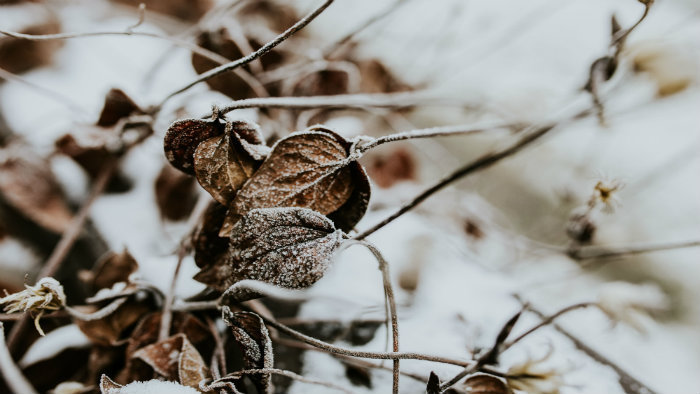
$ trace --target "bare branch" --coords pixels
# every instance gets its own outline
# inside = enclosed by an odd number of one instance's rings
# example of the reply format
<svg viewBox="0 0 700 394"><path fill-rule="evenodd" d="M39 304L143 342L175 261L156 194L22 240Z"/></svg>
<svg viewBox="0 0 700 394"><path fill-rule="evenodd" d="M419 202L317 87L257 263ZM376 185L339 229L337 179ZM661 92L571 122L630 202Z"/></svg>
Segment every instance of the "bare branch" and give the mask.
<svg viewBox="0 0 700 394"><path fill-rule="evenodd" d="M203 82L223 73L232 70L249 63L258 58L264 55L306 26L325 10L335 0L326 0L323 4L285 31L256 51L244 57L237 60L212 69L202 74L195 80L189 83L185 86L169 94L159 105L151 110L156 113L169 99L189 89L199 83Z"/></svg>

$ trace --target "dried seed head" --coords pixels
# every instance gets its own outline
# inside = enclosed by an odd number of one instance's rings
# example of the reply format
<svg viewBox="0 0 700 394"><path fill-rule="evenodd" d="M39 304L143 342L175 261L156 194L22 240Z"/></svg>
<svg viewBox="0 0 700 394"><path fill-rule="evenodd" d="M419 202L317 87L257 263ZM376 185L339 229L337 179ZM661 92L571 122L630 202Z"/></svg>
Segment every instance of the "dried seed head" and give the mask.
<svg viewBox="0 0 700 394"><path fill-rule="evenodd" d="M512 366L508 369L507 376L507 384L512 389L519 390L531 394L559 394L561 387L566 386L562 376L564 372L543 364L549 359L554 349L550 347L547 353L539 358L529 358L523 362Z"/></svg>
<svg viewBox="0 0 700 394"><path fill-rule="evenodd" d="M644 315L667 310L669 306L669 302L667 296L657 287L651 284L641 285L632 284L625 282L613 282L605 285L600 291L598 297L598 307L602 311L611 319L613 323L622 322L641 332L645 331L641 320Z"/></svg>
<svg viewBox="0 0 700 394"><path fill-rule="evenodd" d="M39 324L39 320L45 311L53 311L61 309L65 306L66 298L61 284L55 278L47 277L38 281L36 285L30 286L25 284L25 289L17 293L7 295L0 299L0 303L5 305L4 311L8 313L25 312L37 312L35 319L35 326L38 332L43 336L45 335Z"/></svg>

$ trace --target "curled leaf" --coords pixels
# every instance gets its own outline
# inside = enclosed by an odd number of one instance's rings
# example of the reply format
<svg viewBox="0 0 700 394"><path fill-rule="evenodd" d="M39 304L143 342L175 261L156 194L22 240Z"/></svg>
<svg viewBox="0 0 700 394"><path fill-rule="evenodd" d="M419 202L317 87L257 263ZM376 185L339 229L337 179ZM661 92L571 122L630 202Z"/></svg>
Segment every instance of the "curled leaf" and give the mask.
<svg viewBox="0 0 700 394"><path fill-rule="evenodd" d="M104 105L99 118L97 122L97 126L106 127L113 126L121 119L129 116L133 114L144 114L144 111L124 92L122 90L113 88L106 94Z"/></svg>
<svg viewBox="0 0 700 394"><path fill-rule="evenodd" d="M262 319L257 314L249 312L239 312L233 313L228 306L224 306L222 310L223 318L226 323L232 330L234 337L239 345L243 354L243 359L246 369L260 369L273 367L273 351L269 333ZM257 388L259 393L272 393L271 374L257 374L249 376Z"/></svg>
<svg viewBox="0 0 700 394"><path fill-rule="evenodd" d="M172 166L165 164L157 178L155 184L155 188L156 202L160 212L163 217L170 220L181 220L186 218L195 206L196 202L196 196L193 178L173 168Z"/></svg>
<svg viewBox="0 0 700 394"><path fill-rule="evenodd" d="M512 392L502 380L494 376L483 374L479 374L470 377L464 382L468 392L474 394L511 394Z"/></svg>
<svg viewBox="0 0 700 394"><path fill-rule="evenodd" d="M266 148L262 142L262 137L257 127L245 122L236 122L227 124L227 131L224 135L211 138L199 144L194 154L194 168L196 177L202 187L210 193L221 204L228 205L238 190L256 170L260 161L266 157Z"/></svg>
<svg viewBox="0 0 700 394"><path fill-rule="evenodd" d="M37 224L46 229L56 233L61 233L66 230L72 219L72 215L64 196L49 167L49 163L24 146L17 144L13 144L0 150L0 199Z"/></svg>
<svg viewBox="0 0 700 394"><path fill-rule="evenodd" d="M177 381L186 386L198 388L201 381L209 377L208 369L205 365L204 361L199 353L184 334L177 334L160 342L141 348L132 355L133 358L137 358L145 362L152 367L154 371L168 380Z"/></svg>
<svg viewBox="0 0 700 394"><path fill-rule="evenodd" d="M269 208L252 210L237 223L232 230L227 265L219 269L220 276L207 284L221 290L241 280L250 279L257 280L292 289L308 287L322 277L329 264L333 253L342 240L342 231L336 229L331 221L319 213L309 209L284 207L286 208ZM203 280L198 274L194 279Z"/></svg>
<svg viewBox="0 0 700 394"><path fill-rule="evenodd" d="M174 122L169 128L164 137L164 149L167 160L176 168L188 174L194 175L194 153L200 143L209 139L223 134L225 125L218 120L185 119Z"/></svg>
<svg viewBox="0 0 700 394"><path fill-rule="evenodd" d="M231 230L236 221L252 209L278 207L299 207L312 209L337 220L336 225L343 230L350 230L365 213L369 196L369 184L363 169L357 162L349 158L350 143L328 129L315 128L307 131L293 134L277 142L269 156L251 178L246 182L233 200L232 207L219 235L226 236L231 235Z"/></svg>

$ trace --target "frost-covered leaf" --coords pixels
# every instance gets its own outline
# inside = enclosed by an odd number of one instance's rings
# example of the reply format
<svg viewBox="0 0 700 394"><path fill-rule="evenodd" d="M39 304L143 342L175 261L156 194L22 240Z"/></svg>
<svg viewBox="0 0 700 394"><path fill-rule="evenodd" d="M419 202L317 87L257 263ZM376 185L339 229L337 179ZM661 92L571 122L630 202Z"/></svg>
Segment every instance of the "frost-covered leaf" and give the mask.
<svg viewBox="0 0 700 394"><path fill-rule="evenodd" d="M250 279L257 280L292 289L308 287L322 277L329 264L333 253L342 240L342 231L336 230L332 222L324 216L310 209L285 207L287 208L269 208L253 210L246 215L234 226L231 236L227 266L219 269L221 276L206 283L215 288L222 290L241 280ZM198 274L195 279L202 281L202 276Z"/></svg>
<svg viewBox="0 0 700 394"><path fill-rule="evenodd" d="M143 317L133 331L128 341L126 349L126 365L117 377L117 382L127 382L152 378L153 369L138 358L132 357L136 352L145 347L157 342L160 328L161 312L155 312ZM208 357L214 345L211 333L206 325L191 314L179 313L173 313L170 334L171 336L182 333L197 348L200 353Z"/></svg>
<svg viewBox="0 0 700 394"><path fill-rule="evenodd" d="M277 142L268 158L241 189L232 203L232 208L220 234L229 236L233 226L239 217L256 208L286 207L300 207L312 209L326 215L335 215L339 221L338 226L344 230L350 230L364 214L369 196L369 184L361 166L354 161L348 159L350 145L346 140L329 130L321 128L315 128L307 131L293 134Z"/></svg>
<svg viewBox="0 0 700 394"><path fill-rule="evenodd" d="M167 160L176 168L188 174L194 175L194 153L200 143L213 137L223 135L225 126L226 125L218 120L182 119L175 122L170 126L164 137L164 150Z"/></svg>
<svg viewBox="0 0 700 394"><path fill-rule="evenodd" d="M232 330L234 337L239 345L243 354L244 364L246 369L260 369L273 367L273 351L269 333L262 319L257 314L249 312L239 312L233 313L228 306L223 306L222 311L223 319ZM267 374L256 374L249 377L257 387L259 393L272 393L271 375Z"/></svg>
<svg viewBox="0 0 700 394"><path fill-rule="evenodd" d="M259 162L265 158L267 149L262 142L262 137L257 126L241 121L227 124L227 131L224 135L211 138L198 144L194 157L194 166L196 178L202 187L210 193L215 200L224 205L229 205L239 188L246 182L259 166Z"/></svg>
<svg viewBox="0 0 700 394"><path fill-rule="evenodd" d="M116 383L103 374L100 380L100 390L101 394L143 394L158 393L181 394L197 394L200 392L193 388L181 385L177 383L173 382L157 380L137 381L132 382L123 386Z"/></svg>
<svg viewBox="0 0 700 394"><path fill-rule="evenodd" d="M483 374L480 374L469 377L464 383L468 393L475 394L511 394L512 392L502 380L494 376Z"/></svg>
<svg viewBox="0 0 700 394"><path fill-rule="evenodd" d="M227 211L226 207L213 201L207 208L193 236L192 241L194 252L194 259L197 266L204 269L211 266L222 265L216 262L221 258L225 258L225 253L227 252L229 240L218 235Z"/></svg>
<svg viewBox="0 0 700 394"><path fill-rule="evenodd" d="M64 196L51 171L48 162L37 155L26 147L19 144L12 144L0 150L0 198L23 215L42 227L56 233L64 232L72 220L72 215Z"/></svg>
<svg viewBox="0 0 700 394"><path fill-rule="evenodd" d="M199 387L199 382L209 377L209 372L200 354L187 338L184 334L177 334L160 342L146 346L136 351L132 356L146 362L156 372L167 380L178 381L183 385L196 388Z"/></svg>
<svg viewBox="0 0 700 394"><path fill-rule="evenodd" d="M107 375L103 374L100 380L100 388L101 394L119 394L120 390L123 386L116 383L110 379Z"/></svg>

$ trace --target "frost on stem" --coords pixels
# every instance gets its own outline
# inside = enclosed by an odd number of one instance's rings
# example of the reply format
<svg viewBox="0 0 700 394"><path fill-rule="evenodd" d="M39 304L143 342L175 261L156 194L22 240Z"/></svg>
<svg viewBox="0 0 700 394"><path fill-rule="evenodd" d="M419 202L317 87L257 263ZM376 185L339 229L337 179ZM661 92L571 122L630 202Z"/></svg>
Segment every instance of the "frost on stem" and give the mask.
<svg viewBox="0 0 700 394"><path fill-rule="evenodd" d="M25 290L12 294L8 294L4 297L0 299L0 304L6 305L4 309L6 313L29 312L33 312L37 313L34 320L37 331L43 336L45 335L39 324L39 320L43 315L45 311L55 311L65 307L66 297L61 285L55 278L47 277L38 281L36 285L30 286L25 284Z"/></svg>

